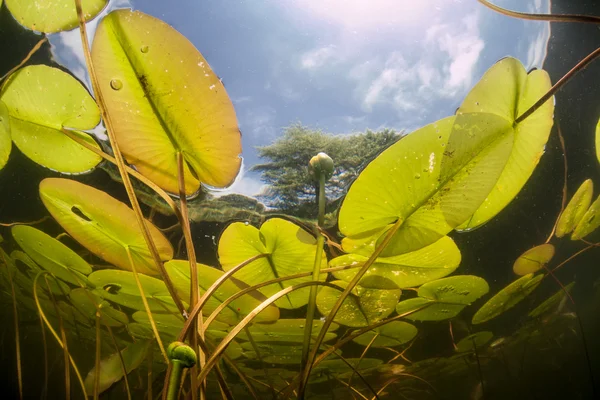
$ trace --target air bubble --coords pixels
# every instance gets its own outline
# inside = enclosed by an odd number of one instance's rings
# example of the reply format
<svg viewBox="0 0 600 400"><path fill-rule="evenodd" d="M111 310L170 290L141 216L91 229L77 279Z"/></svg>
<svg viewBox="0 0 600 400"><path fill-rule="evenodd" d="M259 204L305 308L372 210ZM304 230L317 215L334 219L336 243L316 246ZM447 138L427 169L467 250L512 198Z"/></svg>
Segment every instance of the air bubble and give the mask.
<svg viewBox="0 0 600 400"><path fill-rule="evenodd" d="M117 79L113 79L110 81L110 85L113 90L119 90L123 87L123 83L119 80Z"/></svg>
<svg viewBox="0 0 600 400"><path fill-rule="evenodd" d="M143 45L142 47L141 45L140 51L143 53L147 53L149 51L149 47L147 45Z"/></svg>

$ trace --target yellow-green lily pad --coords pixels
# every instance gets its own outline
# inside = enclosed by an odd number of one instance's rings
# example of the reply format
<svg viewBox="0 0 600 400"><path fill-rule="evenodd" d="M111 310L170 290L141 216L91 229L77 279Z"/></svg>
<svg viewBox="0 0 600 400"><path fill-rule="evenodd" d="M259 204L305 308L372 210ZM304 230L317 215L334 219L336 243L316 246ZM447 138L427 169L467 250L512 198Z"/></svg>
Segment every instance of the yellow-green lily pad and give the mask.
<svg viewBox="0 0 600 400"><path fill-rule="evenodd" d="M18 268L18 262L22 263L28 267L27 276L31 279L29 292L33 289L33 281L36 275L43 270L40 266L35 263L26 253L18 250L11 251L10 257ZM48 279L48 286L53 294L61 296L69 294L70 290L71 290L69 286L61 280L57 279ZM45 282L40 286L42 290L46 290L46 285Z"/></svg>
<svg viewBox="0 0 600 400"><path fill-rule="evenodd" d="M0 100L0 170L5 166L8 161L11 152L12 142L10 133L9 114L8 109L4 103Z"/></svg>
<svg viewBox="0 0 600 400"><path fill-rule="evenodd" d="M126 314L114 308L106 301L96 294L89 290L84 288L76 288L69 293L69 295L72 305L91 321L94 321L98 310L96 306L98 305L101 318L101 322L106 325L113 327L125 325L129 322L129 320Z"/></svg>
<svg viewBox="0 0 600 400"><path fill-rule="evenodd" d="M531 293L541 282L543 275L535 275L531 273L521 277L507 286L486 302L475 314L472 320L472 324L478 324L486 322L500 315L516 305Z"/></svg>
<svg viewBox="0 0 600 400"><path fill-rule="evenodd" d="M77 143L61 132L61 128L92 129L100 122L100 113L94 100L83 86L75 78L59 69L41 65L31 65L23 68L12 74L4 83L0 91L0 99L8 109L11 137L16 146L31 160L50 169L65 173L80 173L91 170L101 161L101 157ZM74 131L72 132L91 145L100 148L91 136Z"/></svg>
<svg viewBox="0 0 600 400"><path fill-rule="evenodd" d="M553 245L549 243L545 243L528 250L521 255L515 262L513 266L513 270L516 274L521 276L536 272L544 267L553 257L555 253L555 249Z"/></svg>
<svg viewBox="0 0 600 400"><path fill-rule="evenodd" d="M303 343L306 321L305 319L280 319L273 323L260 323L252 324L248 329L254 342L276 342L299 343ZM333 339L338 336L334 331L338 329L338 325L333 322L323 340L325 342ZM323 324L322 320L314 320L313 323L312 335L313 339L317 336ZM239 333L236 338L244 340L250 340L245 330Z"/></svg>
<svg viewBox="0 0 600 400"><path fill-rule="evenodd" d="M593 203L592 203L574 229L571 236L571 240L578 240L582 239L597 229L600 225L600 197L599 195Z"/></svg>
<svg viewBox="0 0 600 400"><path fill-rule="evenodd" d="M493 333L488 331L482 331L467 336L459 341L456 345L455 351L459 353L475 351L477 349L482 347L488 343L493 337Z"/></svg>
<svg viewBox="0 0 600 400"><path fill-rule="evenodd" d="M397 289L389 290L364 288L356 286L342 304L335 316L334 321L339 324L352 327L363 327L384 319L392 313L401 295L401 290ZM341 290L327 286L323 286L319 291L317 295L317 306L320 313L327 316L335 305L343 289L349 284L343 281L334 281L330 283L340 286Z"/></svg>
<svg viewBox="0 0 600 400"><path fill-rule="evenodd" d="M131 265L127 252L129 250L137 272L150 275L159 275L158 271L151 256L141 231L138 226L133 210L104 192L73 180L57 178L46 178L40 184L40 198L50 213L63 228L76 240L93 253L112 264L124 270L131 270ZM167 238L149 221L144 220L156 246L161 260L165 261L173 258L173 249Z"/></svg>
<svg viewBox="0 0 600 400"><path fill-rule="evenodd" d="M67 0L6 0L7 6L12 15L20 24L29 29L40 32L47 33L52 33L72 29L78 26L79 20L76 12L75 1ZM85 20L89 21L101 12L109 1L107 0L82 0L82 10Z"/></svg>
<svg viewBox="0 0 600 400"><path fill-rule="evenodd" d="M565 286L563 291L562 288L539 305L527 315L533 318L536 318L549 313L554 310L558 311L559 306L564 300L566 296L565 290L569 293L576 282L572 282Z"/></svg>
<svg viewBox="0 0 600 400"><path fill-rule="evenodd" d="M192 43L168 24L141 12L122 9L110 12L100 23L95 34L92 50L92 56L101 91L111 118L119 146L128 162L136 167L139 172L167 191L178 194L177 154L183 155L186 194L197 192L201 183L217 187L229 186L240 169L241 138L234 109L221 81Z"/></svg>
<svg viewBox="0 0 600 400"><path fill-rule="evenodd" d="M571 233L582 219L591 204L593 193L593 182L591 179L587 179L579 187L561 214L556 227L556 236L560 238L567 234Z"/></svg>
<svg viewBox="0 0 600 400"><path fill-rule="evenodd" d="M372 347L396 347L407 343L414 339L418 332L417 328L412 324L402 321L392 321L380 327L368 331L353 339L354 342L366 347L370 342Z"/></svg>
<svg viewBox="0 0 600 400"><path fill-rule="evenodd" d="M313 270L314 262L317 249L317 241L311 234L292 222L279 218L272 218L263 223L259 230L253 226L238 222L231 223L224 231L219 240L218 248L219 260L223 269L227 271L231 269L252 257L262 254L267 256L258 259L233 275L248 285L255 285L270 280ZM290 309L297 308L307 304L310 288L304 288L290 293L275 302L278 307ZM260 292L269 297L283 289L302 282L312 281L312 276L288 280L261 288ZM323 253L322 258L321 269L326 268L327 264L327 259L323 250L319 249Z"/></svg>

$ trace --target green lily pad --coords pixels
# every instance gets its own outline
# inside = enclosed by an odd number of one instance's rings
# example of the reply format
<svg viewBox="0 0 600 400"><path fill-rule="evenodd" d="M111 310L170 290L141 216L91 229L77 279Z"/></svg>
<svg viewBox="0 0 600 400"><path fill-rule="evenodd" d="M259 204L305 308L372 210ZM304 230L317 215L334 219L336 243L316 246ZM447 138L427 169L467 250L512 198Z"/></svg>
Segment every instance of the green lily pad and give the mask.
<svg viewBox="0 0 600 400"><path fill-rule="evenodd" d="M178 194L177 154L181 153L184 159L185 193L192 194L200 188L200 183L218 187L230 186L240 169L241 138L233 106L222 83L193 44L168 24L141 12L122 9L110 12L100 23L96 31L92 48L92 56L100 87L112 120L119 146L128 162L134 165L139 172L167 191Z"/></svg>
<svg viewBox="0 0 600 400"><path fill-rule="evenodd" d="M478 348L480 348L487 344L493 337L493 333L488 331L482 331L470 335L460 340L456 345L455 351L459 353L475 351Z"/></svg>
<svg viewBox="0 0 600 400"><path fill-rule="evenodd" d="M452 318L459 314L464 308L485 294L489 291L489 287L486 281L480 277L467 275L461 276L460 275L441 279L424 284L418 290L418 297L402 301L396 305L396 313L402 314L425 307L417 311L406 316L406 319L426 321L438 321Z"/></svg>
<svg viewBox="0 0 600 400"><path fill-rule="evenodd" d="M556 310L558 311L559 306L566 296L565 292L561 287L561 289L544 301L528 314L531 318L536 318ZM564 287L567 292L570 292L575 283L576 282L572 282Z"/></svg>
<svg viewBox="0 0 600 400"><path fill-rule="evenodd" d="M76 240L93 253L112 264L124 270L131 270L131 265L127 253L128 248L136 268L137 272L150 275L158 275L159 273L150 254L143 236L137 224L133 210L104 192L73 180L57 178L46 178L40 184L40 198L50 213L65 230ZM169 241L151 222L146 220L146 224L156 246L162 261L170 260L173 255L173 250Z"/></svg>
<svg viewBox="0 0 600 400"><path fill-rule="evenodd" d="M89 290L82 288L76 288L69 293L69 295L72 305L91 321L95 321L95 316L97 311L96 304L100 307L101 322L104 324L112 327L126 325L129 321L129 320L126 314L113 308L109 303L96 294Z"/></svg>
<svg viewBox="0 0 600 400"><path fill-rule="evenodd" d="M272 218L263 223L260 230L252 226L239 222L235 222L226 227L220 238L218 248L219 260L223 269L227 271L256 255L264 254L267 256L258 259L234 274L235 278L239 279L249 285L255 285L270 280L313 270L315 256L317 249L316 240L311 234L292 222L278 218ZM278 307L292 309L307 305L310 288L304 288L290 293L275 302ZM269 297L283 289L302 282L312 281L312 276L288 280L258 289L262 294ZM326 268L327 260L324 251L319 249L323 253L321 269Z"/></svg>
<svg viewBox="0 0 600 400"><path fill-rule="evenodd" d="M412 324L402 321L393 321L380 327L370 330L352 340L355 342L363 346L367 346L372 341L371 347L393 347L405 344L415 338L418 332L417 328Z"/></svg>
<svg viewBox="0 0 600 400"><path fill-rule="evenodd" d="M157 328L157 329L161 335L163 334L171 341L178 337L179 333L183 329L185 322L182 316L173 314L163 314L157 313L152 315ZM152 329L147 313L144 311L137 311L132 314L132 319L149 330L150 338L153 338Z"/></svg>
<svg viewBox="0 0 600 400"><path fill-rule="evenodd" d="M78 26L79 20L76 11L74 1L66 0L6 0L7 6L12 15L20 24L29 29L40 32L47 33L52 33L72 29ZM85 20L89 21L101 12L109 1L107 0L82 0L82 10Z"/></svg>
<svg viewBox="0 0 600 400"><path fill-rule="evenodd" d="M36 275L44 269L39 266L25 253L16 249L15 251L11 252L10 257L18 268L18 262L21 262L28 267L27 275L30 279L30 288L33 289L33 281ZM64 295L69 294L70 290L71 290L69 286L61 280L55 279L48 279L48 285L52 293L56 295ZM46 284L41 285L42 290L46 290Z"/></svg>
<svg viewBox="0 0 600 400"><path fill-rule="evenodd" d="M579 240L585 237L590 234L597 229L600 225L600 196L598 196L585 213L574 229L571 236L571 240Z"/></svg>
<svg viewBox="0 0 600 400"><path fill-rule="evenodd" d="M374 370L381 365L384 361L373 358L346 358L346 362L339 359L326 359L312 369L310 382L315 383L320 380L324 379L328 379L332 377L341 378L354 374L354 372L351 367L346 364L347 362L364 375L364 374L370 370Z"/></svg>
<svg viewBox="0 0 600 400"><path fill-rule="evenodd" d="M145 310L142 298L133 273L128 271L114 270L100 270L92 273L88 278L97 288L93 291L104 299L109 300L120 305L136 310ZM151 311L159 313L177 313L178 310L174 303L164 282L158 279L138 273L139 279Z"/></svg>
<svg viewBox="0 0 600 400"><path fill-rule="evenodd" d="M15 240L24 251L38 264L53 275L67 282L77 286L84 286L88 284L86 276L92 272L91 266L76 253L65 245L43 232L35 228L24 225L13 226L11 231Z"/></svg>
<svg viewBox="0 0 600 400"><path fill-rule="evenodd" d="M302 350L302 345L297 343L276 343L274 344L266 342L255 343L259 350L261 358L265 363L274 364L299 364L301 360ZM240 345L244 350L244 356L251 359L258 359L258 355L256 353L253 345L249 342L245 342Z"/></svg>
<svg viewBox="0 0 600 400"><path fill-rule="evenodd" d="M474 325L486 322L500 315L517 304L530 294L541 282L543 275L539 275L535 276L531 273L520 278L508 285L485 303L474 315L472 321Z"/></svg>
<svg viewBox="0 0 600 400"><path fill-rule="evenodd" d="M123 370L119 355L115 353L101 360L100 364L99 393L101 393L108 389L111 385L123 378ZM124 362L126 372L129 373L137 368L145 358L149 347L150 341L144 340L140 340L133 343L120 351ZM92 369L85 378L84 384L88 395L92 395L94 391L95 368Z"/></svg>
<svg viewBox="0 0 600 400"><path fill-rule="evenodd" d="M6 105L9 115L11 137L17 147L31 160L50 169L65 173L80 173L91 170L101 161L101 157L80 145L61 132L61 128L92 129L100 122L100 114L96 103L87 91L75 78L59 69L42 65L26 66L12 74L1 87L0 100ZM73 131L77 135L94 147L100 148L91 136Z"/></svg>
<svg viewBox="0 0 600 400"><path fill-rule="evenodd" d="M517 59L508 57L499 61L488 70L466 97L457 112L458 116L473 113L489 113L499 116L509 124L513 143L511 154L503 170L494 187L479 208L458 230L470 230L482 225L491 219L510 203L529 179L543 154L553 123L554 104L552 98L547 101L533 113L521 122L516 123L516 119L543 96L553 86L548 73L543 70L534 70L528 73Z"/></svg>
<svg viewBox="0 0 600 400"><path fill-rule="evenodd" d="M358 286L353 289L351 293L342 304L334 319L335 322L342 325L353 327L363 327L384 319L392 313L401 295L401 290L397 289L391 290L374 289L364 288ZM319 290L317 297L317 306L320 313L327 316L340 297L341 291L331 287L325 286ZM343 290L349 283L342 281L334 281L331 283L340 286Z"/></svg>
<svg viewBox="0 0 600 400"><path fill-rule="evenodd" d="M452 239L446 236L432 244L416 251L390 257L379 257L367 271L358 284L363 287L384 289L403 288L419 286L427 282L447 276L459 266L461 259L460 251ZM329 267L337 267L351 265L362 265L368 260L367 256L356 254L347 254L330 260ZM338 279L349 281L353 278L357 271L357 269L334 272L333 274Z"/></svg>
<svg viewBox="0 0 600 400"><path fill-rule="evenodd" d="M556 236L561 237L572 232L581 220L591 204L593 193L593 182L591 179L587 179L579 187L561 214L556 227Z"/></svg>
<svg viewBox="0 0 600 400"><path fill-rule="evenodd" d="M513 266L513 270L516 274L521 276L536 272L541 269L553 258L555 251L554 245L547 243L532 248L523 253L515 262Z"/></svg>
<svg viewBox="0 0 600 400"><path fill-rule="evenodd" d="M263 300L249 294L241 297L230 303L226 308L221 311L216 319L231 325L235 325L262 303ZM176 290L181 298L186 300L190 298L190 285L189 262L186 260L172 260L164 264ZM209 299L203 308L203 314L208 316L223 302L243 289L230 280L225 280ZM201 297L212 284L224 274L221 270L197 263L199 291ZM254 322L263 322L276 321L279 317L279 309L272 304L255 317Z"/></svg>
<svg viewBox="0 0 600 400"><path fill-rule="evenodd" d="M5 166L8 161L11 152L12 142L10 133L9 114L8 109L4 103L0 100L0 170Z"/></svg>
<svg viewBox="0 0 600 400"><path fill-rule="evenodd" d="M280 319L273 323L259 323L253 324L248 328L252 337L255 342L272 342L303 343L306 319ZM324 338L324 342L334 339L338 336L334 331L338 329L338 325L333 323L329 328ZM322 320L313 320L313 325L312 333L313 340L317 336L323 324ZM246 332L244 329L235 337L242 340L249 340Z"/></svg>

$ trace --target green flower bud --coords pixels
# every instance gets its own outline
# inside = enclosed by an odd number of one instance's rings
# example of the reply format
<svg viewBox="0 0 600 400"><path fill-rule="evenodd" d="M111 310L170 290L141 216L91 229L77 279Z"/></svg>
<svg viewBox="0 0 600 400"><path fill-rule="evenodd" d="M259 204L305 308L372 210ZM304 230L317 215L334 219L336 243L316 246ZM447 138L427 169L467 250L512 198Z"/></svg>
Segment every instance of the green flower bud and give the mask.
<svg viewBox="0 0 600 400"><path fill-rule="evenodd" d="M324 174L326 180L332 176L334 168L334 164L332 159L325 152L319 152L316 156L312 157L309 163L309 171L314 178L318 180L321 174Z"/></svg>
<svg viewBox="0 0 600 400"><path fill-rule="evenodd" d="M176 341L170 344L167 349L167 355L172 362L180 362L182 366L186 368L190 368L194 366L197 362L197 356L193 349L184 343Z"/></svg>

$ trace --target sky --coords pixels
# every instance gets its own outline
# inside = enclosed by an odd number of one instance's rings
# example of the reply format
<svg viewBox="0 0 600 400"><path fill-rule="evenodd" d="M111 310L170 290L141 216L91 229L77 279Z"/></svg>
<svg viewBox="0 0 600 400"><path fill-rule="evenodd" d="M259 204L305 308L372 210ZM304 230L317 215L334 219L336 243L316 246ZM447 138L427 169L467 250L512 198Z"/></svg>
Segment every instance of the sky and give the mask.
<svg viewBox="0 0 600 400"><path fill-rule="evenodd" d="M281 135L286 127L297 123L334 134L349 134L385 128L408 132L454 113L467 92L493 63L506 56L516 57L529 69L542 66L550 33L549 23L519 20L495 13L474 0L181 0L170 2L159 0L111 0L109 6L90 26L90 38L96 23L109 9L131 7L159 18L173 26L192 42L222 79L235 108L242 136L244 166L235 183L223 193L239 193L254 196L264 188L259 175L246 171L259 161L255 147L270 144ZM70 69L81 81L86 79L78 31L50 35L56 60ZM495 0L496 5L518 11L549 13L549 0Z"/></svg>

